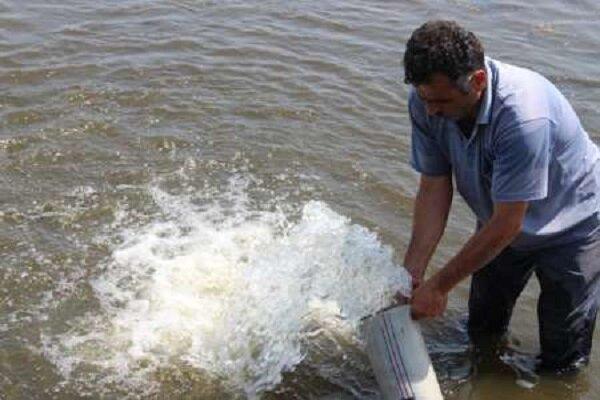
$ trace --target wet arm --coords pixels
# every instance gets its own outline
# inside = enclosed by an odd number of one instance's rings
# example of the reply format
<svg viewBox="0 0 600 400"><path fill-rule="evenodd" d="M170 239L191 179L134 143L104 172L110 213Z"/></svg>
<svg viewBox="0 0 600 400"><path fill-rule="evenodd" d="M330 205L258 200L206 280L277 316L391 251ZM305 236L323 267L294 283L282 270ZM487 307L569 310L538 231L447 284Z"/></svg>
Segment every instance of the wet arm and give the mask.
<svg viewBox="0 0 600 400"><path fill-rule="evenodd" d="M417 285L420 281L445 229L452 200L453 189L451 176L447 175L441 176L430 176L422 175L420 181L419 188L414 208L412 231L410 243L404 259L404 266L408 269Z"/></svg>
<svg viewBox="0 0 600 400"><path fill-rule="evenodd" d="M496 203L492 218L467 242L457 255L448 262L445 267L435 274L431 279L433 286L443 293L447 293L462 280L488 263L513 241L520 232L527 208L527 202Z"/></svg>

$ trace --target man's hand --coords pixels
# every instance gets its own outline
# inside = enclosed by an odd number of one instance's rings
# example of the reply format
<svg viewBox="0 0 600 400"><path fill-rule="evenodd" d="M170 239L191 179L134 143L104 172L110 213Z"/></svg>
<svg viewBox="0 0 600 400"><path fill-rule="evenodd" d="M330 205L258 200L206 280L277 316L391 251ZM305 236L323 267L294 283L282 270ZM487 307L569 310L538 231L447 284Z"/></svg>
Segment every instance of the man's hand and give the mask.
<svg viewBox="0 0 600 400"><path fill-rule="evenodd" d="M406 266L402 267L407 270L411 277L412 293L418 287L422 284L423 280L424 271ZM402 305L410 303L410 298L406 297L400 290L394 296L396 304Z"/></svg>
<svg viewBox="0 0 600 400"><path fill-rule="evenodd" d="M527 202L506 202L495 204L494 213L489 221L482 226L469 240L458 253L440 270L431 278L415 289L411 301L411 312L414 319L440 316L446 308L448 292L462 280L488 263L502 251L505 247L509 245L520 232L527 208Z"/></svg>
<svg viewBox="0 0 600 400"><path fill-rule="evenodd" d="M423 282L424 271L421 269L416 268L408 266L405 266L406 270L408 271L411 276L412 280L412 289L413 291L420 286Z"/></svg>
<svg viewBox="0 0 600 400"><path fill-rule="evenodd" d="M426 281L414 290L410 301L412 318L416 320L424 318L431 318L439 316L445 311L447 305L448 295L447 293L438 288L435 278L433 278Z"/></svg>

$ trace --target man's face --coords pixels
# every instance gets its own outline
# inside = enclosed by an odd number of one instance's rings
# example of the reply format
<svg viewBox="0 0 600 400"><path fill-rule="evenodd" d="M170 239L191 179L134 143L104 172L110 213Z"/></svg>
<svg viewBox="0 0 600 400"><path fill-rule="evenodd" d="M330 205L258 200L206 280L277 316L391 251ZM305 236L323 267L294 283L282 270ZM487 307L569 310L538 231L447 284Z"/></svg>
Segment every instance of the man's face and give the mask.
<svg viewBox="0 0 600 400"><path fill-rule="evenodd" d="M416 86L416 90L418 95L425 105L428 114L442 117L458 121L468 119L475 119L478 109L478 104L486 84L485 70L477 70L468 79L467 83L469 90L467 93L460 90L446 75L438 73L434 74L430 82Z"/></svg>

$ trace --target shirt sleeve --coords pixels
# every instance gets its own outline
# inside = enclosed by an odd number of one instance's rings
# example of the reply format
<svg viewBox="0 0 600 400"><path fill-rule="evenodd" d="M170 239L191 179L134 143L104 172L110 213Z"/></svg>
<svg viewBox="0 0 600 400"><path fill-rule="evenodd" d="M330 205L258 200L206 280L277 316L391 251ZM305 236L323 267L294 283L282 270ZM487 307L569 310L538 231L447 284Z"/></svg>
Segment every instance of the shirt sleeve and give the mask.
<svg viewBox="0 0 600 400"><path fill-rule="evenodd" d="M439 144L431 135L431 131L428 126L425 115L425 110L423 106L416 97L416 93L412 92L409 101L409 112L411 123L412 132L411 139L411 165L419 173L430 176L450 175L451 171L451 165L447 158L442 151Z"/></svg>
<svg viewBox="0 0 600 400"><path fill-rule="evenodd" d="M548 185L550 150L550 121L546 119L537 119L528 121L502 131L498 136L494 145L494 154L492 184L492 198L493 202L514 201L524 201L539 200L545 198L548 193Z"/></svg>

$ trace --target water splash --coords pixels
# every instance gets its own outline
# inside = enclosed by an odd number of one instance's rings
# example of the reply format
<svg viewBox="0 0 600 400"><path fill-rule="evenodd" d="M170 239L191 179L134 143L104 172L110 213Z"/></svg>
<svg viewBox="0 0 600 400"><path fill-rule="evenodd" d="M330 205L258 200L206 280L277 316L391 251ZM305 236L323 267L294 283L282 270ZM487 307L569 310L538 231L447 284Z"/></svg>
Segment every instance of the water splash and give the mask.
<svg viewBox="0 0 600 400"><path fill-rule="evenodd" d="M246 195L244 180L231 180L229 189L207 203L201 194L172 195L154 186L148 190L161 212L160 217L145 226L121 230L122 239L102 272L90 282L100 306L97 312L70 323L73 328L67 333L43 336L44 353L57 367L68 382L97 386L114 385L148 393L161 390L153 376L163 368L191 367L220 381L232 390L252 399L281 382L283 372L291 370L302 361L314 329L330 329L343 336L356 336L360 319L390 303L395 292L400 289L407 294L410 287L408 273L393 263L391 248L381 244L375 234L333 211L326 203L312 200L302 207L298 220L277 209L270 211L253 210Z"/></svg>

